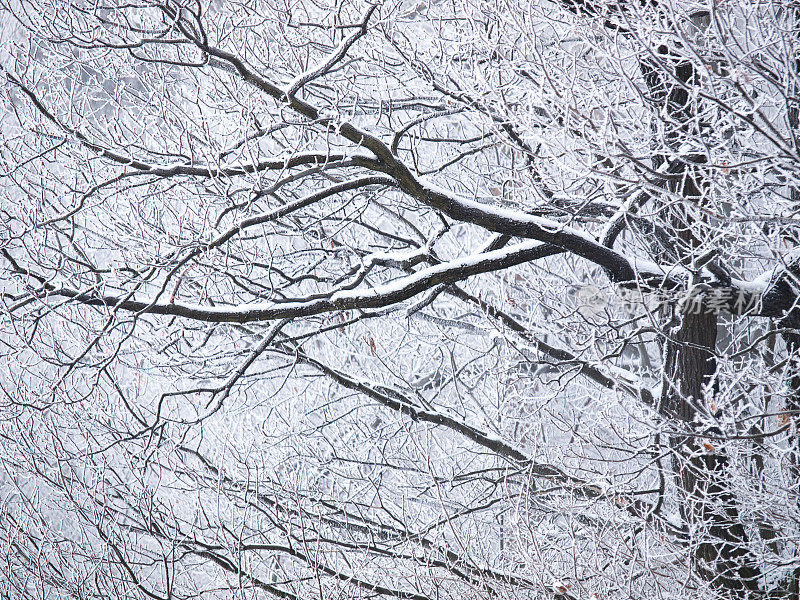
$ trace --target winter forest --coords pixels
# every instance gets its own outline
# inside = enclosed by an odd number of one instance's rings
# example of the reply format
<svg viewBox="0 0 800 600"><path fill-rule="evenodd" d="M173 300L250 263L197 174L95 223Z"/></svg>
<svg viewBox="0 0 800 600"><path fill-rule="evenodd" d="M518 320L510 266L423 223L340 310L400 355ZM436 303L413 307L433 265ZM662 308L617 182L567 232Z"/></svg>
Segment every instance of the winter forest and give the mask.
<svg viewBox="0 0 800 600"><path fill-rule="evenodd" d="M559 600L666 599L719 600L800 598L800 2L791 0L5 0L0 4L0 599Z"/></svg>

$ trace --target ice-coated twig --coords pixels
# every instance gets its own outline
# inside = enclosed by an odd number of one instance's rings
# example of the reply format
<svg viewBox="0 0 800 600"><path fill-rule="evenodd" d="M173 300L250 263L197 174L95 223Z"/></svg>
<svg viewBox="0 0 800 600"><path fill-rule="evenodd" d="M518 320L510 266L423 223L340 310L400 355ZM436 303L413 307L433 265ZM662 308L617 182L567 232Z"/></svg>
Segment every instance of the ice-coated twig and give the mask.
<svg viewBox="0 0 800 600"><path fill-rule="evenodd" d="M373 3L367 11L363 19L359 28L353 33L342 41L334 52L323 62L319 63L310 69L298 75L287 87L285 91L286 97L290 99L304 86L311 81L328 73L338 62L342 60L348 51L356 41L367 33L367 26L368 22L378 5Z"/></svg>

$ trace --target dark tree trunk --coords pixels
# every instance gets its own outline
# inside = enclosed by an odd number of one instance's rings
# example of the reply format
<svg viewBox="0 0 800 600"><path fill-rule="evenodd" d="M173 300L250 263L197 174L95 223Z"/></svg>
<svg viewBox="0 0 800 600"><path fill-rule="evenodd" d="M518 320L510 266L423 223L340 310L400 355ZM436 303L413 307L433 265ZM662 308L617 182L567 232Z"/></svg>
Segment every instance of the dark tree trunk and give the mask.
<svg viewBox="0 0 800 600"><path fill-rule="evenodd" d="M760 572L748 547L749 539L740 518L736 500L729 483L728 459L718 439L720 432L704 428L697 417L717 411L713 406L717 325L717 314L707 309L699 298L687 298L673 307L674 315L665 331L663 389L658 410L683 433L671 437L673 452L672 467L682 514L692 532L691 558L695 571L724 596L732 598L751 597L759 591ZM659 254L692 269L695 255L708 250L696 236L692 208L703 202L703 156L680 154L681 142L697 134L696 108L692 103L690 88L698 83L693 64L664 46L657 50L664 61L642 64L642 71L653 103L666 120L664 143L682 164L672 164L669 171L683 176L667 183L667 190L684 198L682 206L669 201L662 209L667 212L673 238L681 242L673 248L661 248ZM695 14L696 25L700 30L707 24L708 12ZM654 161L657 168L666 158L657 156ZM662 71L664 64L671 65L672 74Z"/></svg>
<svg viewBox="0 0 800 600"><path fill-rule="evenodd" d="M718 449L718 430L704 429L696 422L698 414L712 411L709 395L713 395L713 378L716 368L714 350L716 339L717 315L688 304L688 311L678 315L676 324L669 331L665 344L664 384L659 411L688 433L684 436L673 436L673 470L678 487L682 516L695 532L692 548L694 567L703 578L730 597L745 597L758 590L760 573L748 548L748 537L740 519L735 497L728 483L728 460L724 452ZM702 438L703 434L712 435L711 439Z"/></svg>

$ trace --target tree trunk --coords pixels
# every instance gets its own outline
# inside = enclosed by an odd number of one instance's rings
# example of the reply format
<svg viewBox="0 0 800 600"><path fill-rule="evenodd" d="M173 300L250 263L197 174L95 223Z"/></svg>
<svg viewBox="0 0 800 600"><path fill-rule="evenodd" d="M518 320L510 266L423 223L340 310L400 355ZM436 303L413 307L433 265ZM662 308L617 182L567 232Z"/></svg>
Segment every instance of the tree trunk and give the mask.
<svg viewBox="0 0 800 600"><path fill-rule="evenodd" d="M716 369L717 314L704 305L701 298L686 298L674 307L674 316L667 329L663 348L664 374L659 412L687 434L672 436L673 459L672 464L682 515L691 530L691 559L696 572L723 595L732 598L750 597L759 590L760 571L748 547L749 539L740 518L735 496L730 489L727 457L718 439L721 432L712 428L703 431L697 420L698 412L709 414L717 411L713 404L713 381ZM664 143L683 164L671 165L670 171L684 176L669 181L665 188L684 199L681 206L669 201L663 208L673 235L681 244L673 248L662 248L661 255L693 269L695 257L708 249L695 234L695 207L703 202L703 156L681 153L682 142L693 135L698 127L696 112L689 89L700 82L690 60L663 46L657 50L665 58L663 63L642 64L642 71L653 102L666 115ZM708 24L708 12L698 12L693 17L694 24L701 32ZM672 65L672 78L658 71L664 63ZM655 156L655 168L667 158Z"/></svg>
<svg viewBox="0 0 800 600"><path fill-rule="evenodd" d="M727 482L727 458L723 451L717 451L718 439L703 439L702 433L716 435L722 432L713 430L699 431L695 419L699 411L713 410L707 400L716 366L713 351L716 339L717 315L707 311L688 311L679 316L680 324L672 329L665 345L665 378L660 408L662 414L681 424L690 435L673 437L673 469L679 489L682 516L696 534L693 539L692 558L697 572L707 581L730 597L745 597L758 590L759 572L748 549L748 538L740 519L735 498Z"/></svg>

